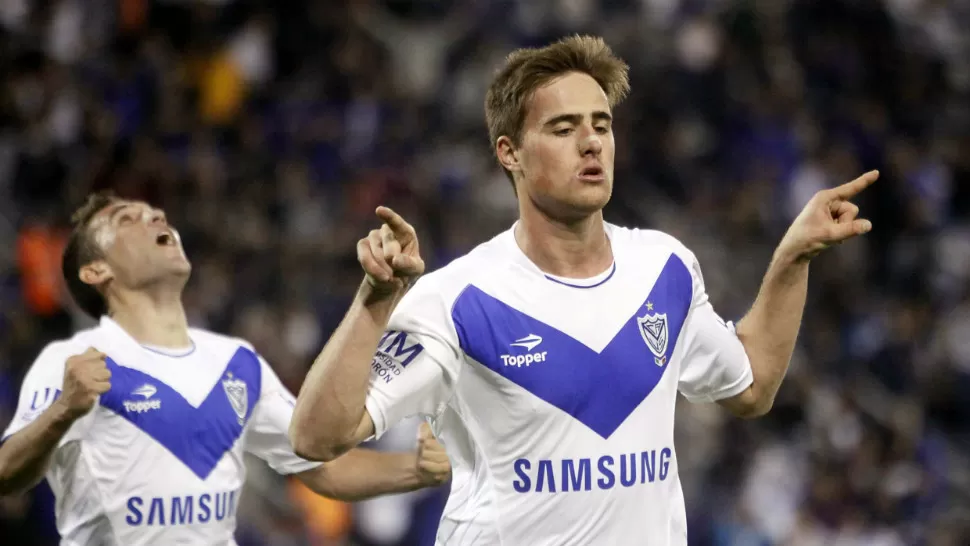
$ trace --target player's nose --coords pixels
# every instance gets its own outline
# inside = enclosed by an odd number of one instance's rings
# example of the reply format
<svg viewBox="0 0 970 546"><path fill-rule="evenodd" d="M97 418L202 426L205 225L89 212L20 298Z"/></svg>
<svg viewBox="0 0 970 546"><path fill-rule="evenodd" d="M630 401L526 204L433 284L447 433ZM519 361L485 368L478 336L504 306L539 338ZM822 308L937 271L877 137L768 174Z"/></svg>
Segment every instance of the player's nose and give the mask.
<svg viewBox="0 0 970 546"><path fill-rule="evenodd" d="M593 130L589 130L580 140L580 154L585 155L589 154L596 155L601 154L603 147L602 142L598 134Z"/></svg>

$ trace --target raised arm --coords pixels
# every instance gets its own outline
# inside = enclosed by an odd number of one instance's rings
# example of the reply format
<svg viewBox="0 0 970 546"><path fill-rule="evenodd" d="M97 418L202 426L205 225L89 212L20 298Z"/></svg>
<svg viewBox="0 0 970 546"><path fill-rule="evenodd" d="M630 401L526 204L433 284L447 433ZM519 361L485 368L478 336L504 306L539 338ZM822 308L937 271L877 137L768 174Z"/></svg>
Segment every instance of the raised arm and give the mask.
<svg viewBox="0 0 970 546"><path fill-rule="evenodd" d="M376 210L384 225L358 242L358 258L365 272L365 279L347 314L314 363L300 391L290 428L290 439L297 455L310 460L332 461L375 433L374 422L365 407L371 370L371 364L392 312L412 279L423 273L424 264L420 257L415 229L389 208L381 207Z"/></svg>
<svg viewBox="0 0 970 546"><path fill-rule="evenodd" d="M35 398L41 391L45 393L45 401L49 401L59 389L54 386L42 386L43 381L32 385L32 378L26 379L17 412L0 449L0 495L23 492L38 484L47 471L52 455L73 425L90 410L99 396L110 388L110 374L104 362L105 355L93 349L69 358L64 366L62 392L45 410L33 409ZM47 364L42 353L34 367L42 367ZM42 377L46 370L31 370Z"/></svg>
<svg viewBox="0 0 970 546"><path fill-rule="evenodd" d="M788 368L794 349L807 296L809 261L830 246L871 231L870 221L857 218L859 207L849 201L878 178L878 172L872 171L844 185L817 193L794 221L776 251L753 306L737 326L737 333L749 358L754 381L750 387L738 395L722 400L721 404L735 414L742 417L757 417L769 411Z"/></svg>

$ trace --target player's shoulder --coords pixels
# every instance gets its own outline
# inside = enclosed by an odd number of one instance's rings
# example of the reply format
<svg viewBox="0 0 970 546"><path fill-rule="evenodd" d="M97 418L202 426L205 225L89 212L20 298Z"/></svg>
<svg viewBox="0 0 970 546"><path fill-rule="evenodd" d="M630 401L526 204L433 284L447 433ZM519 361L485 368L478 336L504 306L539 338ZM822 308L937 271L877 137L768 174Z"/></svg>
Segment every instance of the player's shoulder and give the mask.
<svg viewBox="0 0 970 546"><path fill-rule="evenodd" d="M674 254L680 258L688 268L696 261L695 254L681 241L673 235L659 230L630 227L623 227L611 224L607 224L612 241L641 256L649 257Z"/></svg>
<svg viewBox="0 0 970 546"><path fill-rule="evenodd" d="M51 341L42 348L35 360L31 371L36 374L49 372L59 374L63 373L65 363L71 357L83 353L90 348L102 346L102 333L99 326L78 330L70 337Z"/></svg>
<svg viewBox="0 0 970 546"><path fill-rule="evenodd" d="M493 276L500 269L507 268L510 262L508 254L508 238L512 236L510 231L505 231L478 245L466 254L456 258L444 266L421 277L408 293L413 298L434 298L447 303L453 302L468 285L475 284L477 280Z"/></svg>

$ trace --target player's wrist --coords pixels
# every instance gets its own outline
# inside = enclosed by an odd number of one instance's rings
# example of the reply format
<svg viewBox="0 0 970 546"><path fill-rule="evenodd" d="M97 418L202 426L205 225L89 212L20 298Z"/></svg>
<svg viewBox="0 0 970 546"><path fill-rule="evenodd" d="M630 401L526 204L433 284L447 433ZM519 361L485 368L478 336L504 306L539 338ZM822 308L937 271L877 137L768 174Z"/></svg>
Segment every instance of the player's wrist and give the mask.
<svg viewBox="0 0 970 546"><path fill-rule="evenodd" d="M376 306L381 307L388 305L392 305L403 295L406 290L406 286L402 283L382 283L376 282L366 275L358 292L358 296L365 307L372 307Z"/></svg>
<svg viewBox="0 0 970 546"><path fill-rule="evenodd" d="M52 404L49 410L52 419L54 423L70 424L84 416L91 408L84 409L73 407L61 396Z"/></svg>

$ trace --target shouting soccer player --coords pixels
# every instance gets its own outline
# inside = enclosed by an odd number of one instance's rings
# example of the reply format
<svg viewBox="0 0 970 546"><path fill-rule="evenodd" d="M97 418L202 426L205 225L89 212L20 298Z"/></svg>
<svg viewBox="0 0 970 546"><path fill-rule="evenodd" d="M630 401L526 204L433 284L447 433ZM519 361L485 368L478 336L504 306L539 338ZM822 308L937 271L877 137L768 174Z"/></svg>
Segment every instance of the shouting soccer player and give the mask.
<svg viewBox="0 0 970 546"><path fill-rule="evenodd" d="M454 472L451 494L437 536L441 545L527 544L531 546L665 544L686 545L686 519L674 445L674 410L678 391L692 402L718 402L739 417L756 417L768 412L788 367L805 303L810 259L831 244L868 232L871 227L849 200L877 178L874 172L814 196L780 242L751 310L736 326L721 320L710 304L696 257L673 237L656 231L623 228L605 223L602 213L613 187L614 149L611 111L629 90L627 66L598 38L572 37L543 48L519 50L510 55L488 90L485 107L491 143L518 196L520 218L510 229L408 287L424 268L414 230L389 208L377 209L384 224L359 243L357 253L367 275L349 312L316 361L300 393L290 431L298 455L329 461L409 415L425 415L450 451Z"/></svg>
<svg viewBox="0 0 970 546"><path fill-rule="evenodd" d="M46 475L56 497L56 522L64 545L234 544L235 513L245 476L244 451L256 455L281 474L294 474L316 493L348 501L436 485L448 479L450 468L446 454L427 429L423 429L417 453L382 453L358 449L323 465L294 455L287 434L295 400L263 360L247 342L188 327L180 296L191 269L176 231L168 225L163 213L145 204L97 194L78 213L64 256L64 275L72 295L86 312L100 319L100 326L47 346L30 369L23 385L19 406L0 447L0 494L27 489Z"/></svg>

